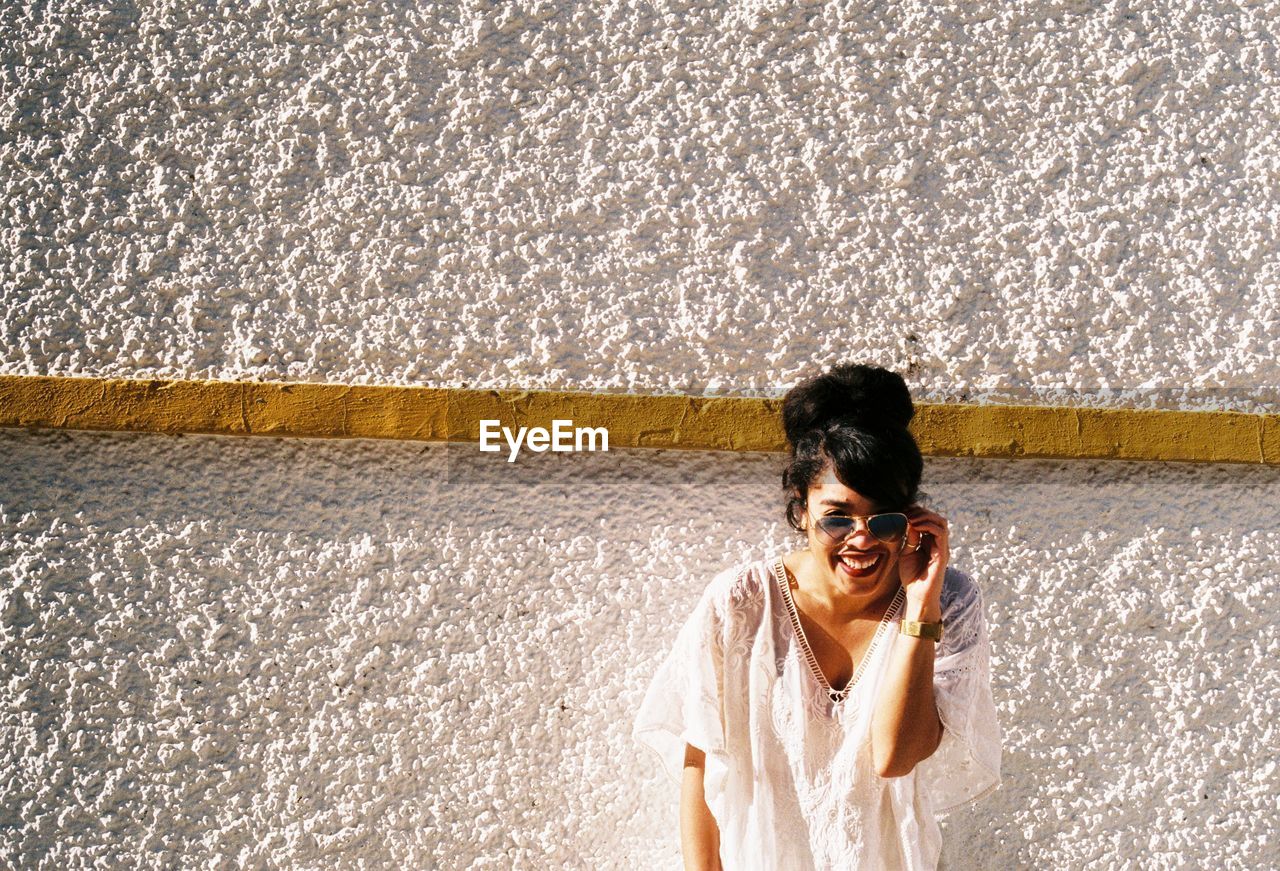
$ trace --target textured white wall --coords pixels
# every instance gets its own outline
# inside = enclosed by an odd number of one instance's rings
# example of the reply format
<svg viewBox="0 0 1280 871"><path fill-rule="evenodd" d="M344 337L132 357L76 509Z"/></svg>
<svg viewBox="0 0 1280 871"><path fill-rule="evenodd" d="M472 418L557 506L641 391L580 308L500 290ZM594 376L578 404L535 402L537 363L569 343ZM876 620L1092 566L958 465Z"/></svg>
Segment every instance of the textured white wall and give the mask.
<svg viewBox="0 0 1280 871"><path fill-rule="evenodd" d="M653 667L706 582L722 567L790 545L777 494L780 457L645 451L530 456L511 466L464 446L2 431L0 591L7 703L2 707L4 791L0 859L25 867L217 867L226 856L245 867L642 868L677 866L676 789L627 733ZM973 572L989 599L995 694L1006 736L1004 789L946 821L948 868L1273 867L1280 852L1275 822L1277 720L1280 521L1273 506L1280 470L1153 464L929 461L926 486L954 527L956 564Z"/></svg>
<svg viewBox="0 0 1280 871"><path fill-rule="evenodd" d="M1273 32L1280 4L1116 3L689 4L508 2L249 4L221 12L177 2L105 10L89 3L9 5L0 15L6 84L0 126L5 304L0 371L493 385L740 389L788 384L811 364L854 356L913 371L920 387L944 393L987 387L1220 387L1246 391L1204 400L1248 406L1257 387L1280 388L1280 262L1274 230L1280 206L1280 67Z"/></svg>
<svg viewBox="0 0 1280 871"><path fill-rule="evenodd" d="M1280 281L1276 237L1280 79L1272 30L1280 5L1084 4L725 4L721 7L494 3L246 5L221 14L184 5L0 7L0 372L643 389L778 389L818 364L865 359L906 371L920 395L1280 409ZM0 863L28 867L662 867L676 862L675 792L625 736L649 672L701 587L719 568L789 542L777 507L778 457L649 452L524 456L515 465L464 447L3 431L0 442ZM933 460L925 483L956 527L957 559L987 590L1006 752L1006 788L945 824L948 867L1275 867L1280 861L1275 822L1279 524L1273 508L1280 471L1237 467Z"/></svg>

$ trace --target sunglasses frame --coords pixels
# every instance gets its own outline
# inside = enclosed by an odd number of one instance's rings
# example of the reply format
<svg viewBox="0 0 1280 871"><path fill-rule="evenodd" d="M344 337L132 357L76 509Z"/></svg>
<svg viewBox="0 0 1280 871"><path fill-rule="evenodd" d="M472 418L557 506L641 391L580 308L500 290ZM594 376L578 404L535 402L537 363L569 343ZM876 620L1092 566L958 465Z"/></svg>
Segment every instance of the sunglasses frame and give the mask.
<svg viewBox="0 0 1280 871"><path fill-rule="evenodd" d="M894 538L888 539L882 538L871 530L870 520L877 517L894 515L902 517L904 521L903 531L900 545L905 546L909 537L910 525L909 517L904 512L879 512L871 515L855 515L841 514L825 515L821 518L814 519L810 514L810 519L814 524L815 528L820 532L833 544L837 545L841 544L857 532L859 520L865 525L869 534L878 541L888 544L893 542ZM843 537L835 538L823 527L822 521L827 518L836 518L853 520L853 524L850 529Z"/></svg>

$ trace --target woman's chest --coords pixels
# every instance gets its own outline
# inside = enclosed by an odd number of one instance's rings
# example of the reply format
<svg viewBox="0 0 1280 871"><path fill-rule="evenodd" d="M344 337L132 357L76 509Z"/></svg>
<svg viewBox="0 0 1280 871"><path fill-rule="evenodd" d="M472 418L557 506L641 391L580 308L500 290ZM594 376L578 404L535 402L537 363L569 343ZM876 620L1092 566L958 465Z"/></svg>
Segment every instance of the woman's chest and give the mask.
<svg viewBox="0 0 1280 871"><path fill-rule="evenodd" d="M812 654L813 662L825 683L833 690L840 691L847 687L865 660L869 657L880 627L879 621L858 620L843 625L819 620L798 611L797 615L808 649Z"/></svg>

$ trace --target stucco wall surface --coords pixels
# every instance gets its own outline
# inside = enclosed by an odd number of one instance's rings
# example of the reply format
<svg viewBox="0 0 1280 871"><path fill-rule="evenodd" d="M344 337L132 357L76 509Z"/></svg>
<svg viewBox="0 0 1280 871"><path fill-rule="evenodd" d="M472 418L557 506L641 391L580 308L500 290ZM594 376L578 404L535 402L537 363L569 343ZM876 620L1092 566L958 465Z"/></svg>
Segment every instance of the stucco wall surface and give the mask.
<svg viewBox="0 0 1280 871"><path fill-rule="evenodd" d="M1280 266L1274 229L1280 197L1280 77L1274 30L1280 3L924 3L468 3L148 4L6 4L0 11L0 372L287 379L444 385L739 390L787 385L812 364L857 357L912 372L921 391L1098 387L1227 388L1158 402L1252 408L1259 388L1280 389Z"/></svg>
<svg viewBox="0 0 1280 871"><path fill-rule="evenodd" d="M795 544L779 513L779 456L646 451L526 456L511 465L468 446L0 430L0 642L6 703L0 707L0 865L30 868L677 868L676 789L627 732L649 677L702 588L720 568ZM1273 813L1280 775L1270 751L1278 742L1280 522L1272 506L1280 469L1188 465L929 460L924 481L934 506L952 521L955 561L983 586L994 652L992 677L1006 742L1004 788L945 821L945 868L1268 868L1280 858Z"/></svg>
<svg viewBox="0 0 1280 871"><path fill-rule="evenodd" d="M820 365L856 358L904 371L918 397L1280 410L1280 266L1276 237L1280 87L1274 30L1280 3L561 4L459 3L38 4L0 4L0 373L772 393ZM725 565L792 546L776 498L780 457L643 451L502 458L465 445L0 431L0 864L28 868L676 868L676 792L627 734L648 677L703 585ZM1276 823L1280 541L1278 469L1154 464L930 460L925 485L954 528L955 558L985 589L1006 752L1004 789L944 823L948 868L1272 868L1280 865Z"/></svg>

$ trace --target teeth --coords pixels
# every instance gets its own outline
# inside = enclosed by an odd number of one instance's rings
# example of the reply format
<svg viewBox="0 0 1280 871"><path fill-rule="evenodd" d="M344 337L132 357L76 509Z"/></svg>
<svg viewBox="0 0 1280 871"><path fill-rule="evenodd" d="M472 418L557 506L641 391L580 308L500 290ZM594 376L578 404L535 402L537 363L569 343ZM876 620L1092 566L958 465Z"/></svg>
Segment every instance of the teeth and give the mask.
<svg viewBox="0 0 1280 871"><path fill-rule="evenodd" d="M863 570L868 568L877 563L879 559L879 554L874 556L858 559L848 556L842 556L841 561L846 565L855 570Z"/></svg>

